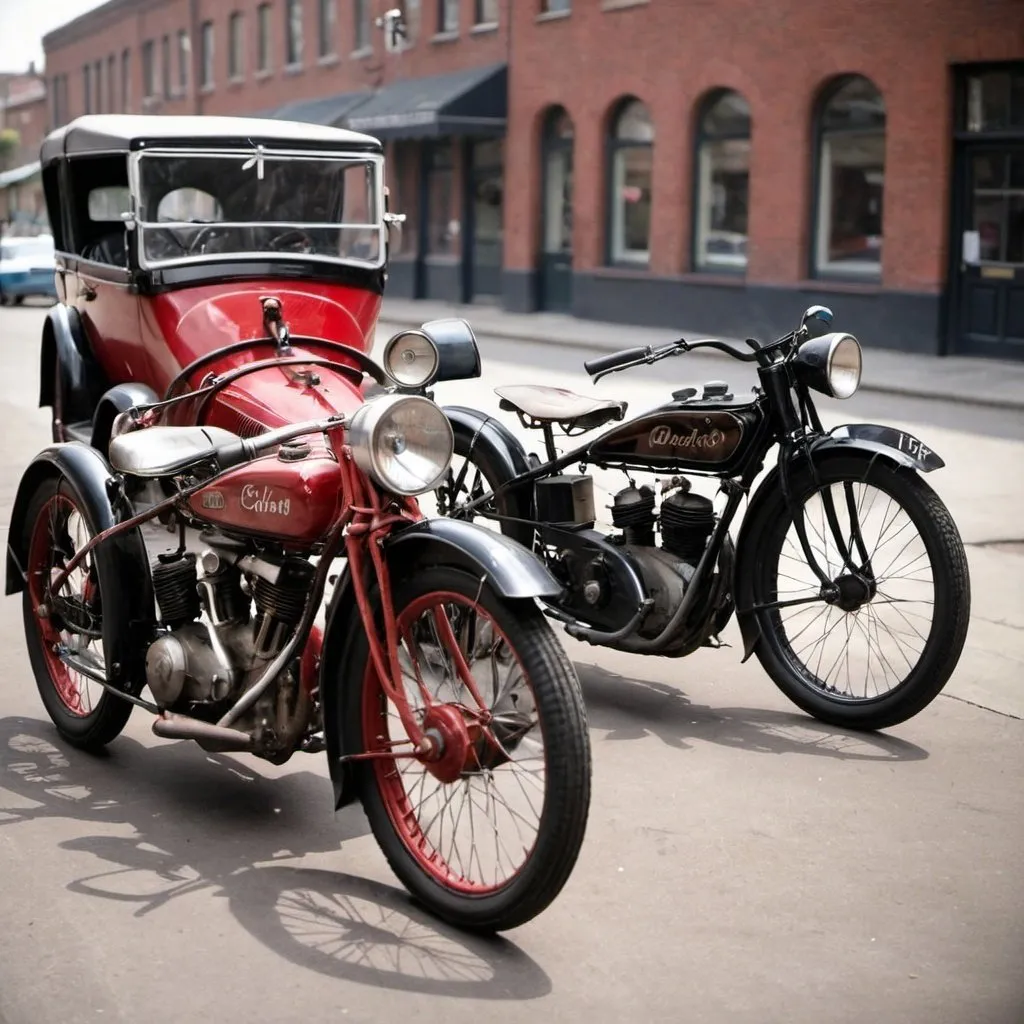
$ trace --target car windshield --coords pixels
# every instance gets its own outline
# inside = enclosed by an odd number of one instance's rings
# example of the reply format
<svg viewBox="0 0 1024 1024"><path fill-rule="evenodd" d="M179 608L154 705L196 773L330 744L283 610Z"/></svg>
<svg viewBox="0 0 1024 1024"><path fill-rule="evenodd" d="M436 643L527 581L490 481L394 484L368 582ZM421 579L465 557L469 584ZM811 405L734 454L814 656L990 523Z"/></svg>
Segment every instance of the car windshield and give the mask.
<svg viewBox="0 0 1024 1024"><path fill-rule="evenodd" d="M266 258L268 254L297 255L379 266L383 261L383 220L380 206L381 180L379 158L278 154L250 150L233 153L143 153L138 162L138 223L141 231L142 257L147 265L193 259L256 256Z"/></svg>
<svg viewBox="0 0 1024 1024"><path fill-rule="evenodd" d="M0 245L0 261L7 261L22 258L34 258L46 261L52 261L54 254L53 242L49 239L33 239L9 240Z"/></svg>

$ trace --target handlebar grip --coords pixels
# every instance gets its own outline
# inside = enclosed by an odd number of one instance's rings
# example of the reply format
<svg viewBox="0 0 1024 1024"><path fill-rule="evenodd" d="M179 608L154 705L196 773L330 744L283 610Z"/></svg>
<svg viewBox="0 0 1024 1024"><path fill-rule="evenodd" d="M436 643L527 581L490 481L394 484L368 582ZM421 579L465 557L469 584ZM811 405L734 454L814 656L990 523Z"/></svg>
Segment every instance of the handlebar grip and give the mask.
<svg viewBox="0 0 1024 1024"><path fill-rule="evenodd" d="M237 441L227 443L216 448L214 454L217 464L222 472L251 460L253 456L252 447L244 438Z"/></svg>
<svg viewBox="0 0 1024 1024"><path fill-rule="evenodd" d="M646 358L648 354L648 349L644 347L636 347L631 349L623 350L585 362L584 367L586 372L591 375L607 370L638 360Z"/></svg>

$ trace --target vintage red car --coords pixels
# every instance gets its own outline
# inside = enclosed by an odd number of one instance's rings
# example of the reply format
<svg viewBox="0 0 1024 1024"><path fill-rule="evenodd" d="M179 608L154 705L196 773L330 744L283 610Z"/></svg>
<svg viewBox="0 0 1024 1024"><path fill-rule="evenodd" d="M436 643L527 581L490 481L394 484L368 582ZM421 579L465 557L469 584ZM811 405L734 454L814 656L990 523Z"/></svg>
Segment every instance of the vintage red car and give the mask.
<svg viewBox="0 0 1024 1024"><path fill-rule="evenodd" d="M195 740L207 750L246 752L279 765L298 752L326 752L338 807L361 799L375 836L396 873L419 898L448 921L481 931L513 927L540 913L566 882L583 840L590 793L590 752L579 682L538 602L561 588L536 557L515 542L473 524L424 517L416 499L435 490L451 463L454 432L442 409L418 392L433 382L480 375L479 350L465 320L437 320L391 338L378 365L369 355L386 278L389 229L381 145L374 138L341 130L261 119L88 116L49 135L41 149L42 174L54 237L57 302L46 318L41 339L41 405L51 407L53 441L25 470L10 516L6 592L22 596L28 653L43 703L65 741L94 750L114 740L138 706L151 713L156 736ZM475 826L502 843L482 857L473 832ZM461 825L468 849L453 846Z"/></svg>

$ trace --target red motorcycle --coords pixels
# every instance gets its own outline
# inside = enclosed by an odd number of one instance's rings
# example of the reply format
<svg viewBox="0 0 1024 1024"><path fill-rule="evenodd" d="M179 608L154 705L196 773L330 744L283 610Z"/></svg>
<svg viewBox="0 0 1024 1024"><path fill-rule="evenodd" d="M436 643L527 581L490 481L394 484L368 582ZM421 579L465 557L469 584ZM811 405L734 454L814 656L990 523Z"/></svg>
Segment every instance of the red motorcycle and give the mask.
<svg viewBox="0 0 1024 1024"><path fill-rule="evenodd" d="M396 373L420 383L480 375L476 338L464 320L436 321L392 339L380 366L367 356L385 279L389 223L379 142L344 130L239 118L83 117L48 137L40 155L56 245L58 301L43 327L41 403L52 405L55 442L34 459L20 482L9 529L7 594L22 592L28 652L43 703L64 739L86 749L101 748L122 732L134 707L150 711L158 737L196 740L205 750L245 752L281 765L297 751L327 752L337 808L361 799L373 833L399 879L435 913L458 926L490 932L519 925L542 911L566 884L583 841L590 796L590 747L578 679L537 603L560 588L536 557L512 541L472 524L423 517L415 497L439 486L453 454L453 431L441 409L423 396L396 393ZM334 585L321 628L318 622L329 581Z"/></svg>

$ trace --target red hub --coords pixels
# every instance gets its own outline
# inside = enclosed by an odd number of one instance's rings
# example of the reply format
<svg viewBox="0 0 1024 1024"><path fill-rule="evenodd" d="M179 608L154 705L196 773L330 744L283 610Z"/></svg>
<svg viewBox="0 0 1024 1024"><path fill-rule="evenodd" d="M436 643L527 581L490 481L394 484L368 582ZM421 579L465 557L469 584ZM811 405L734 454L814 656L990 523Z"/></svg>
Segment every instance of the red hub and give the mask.
<svg viewBox="0 0 1024 1024"><path fill-rule="evenodd" d="M451 704L432 705L426 712L423 725L424 735L434 746L434 751L430 758L424 761L424 765L433 776L443 783L451 783L457 781L465 771L478 767L475 752L475 743L481 728L475 721L468 721L460 708Z"/></svg>

